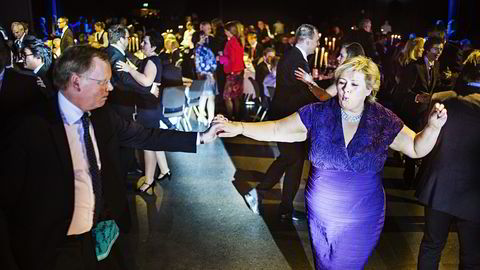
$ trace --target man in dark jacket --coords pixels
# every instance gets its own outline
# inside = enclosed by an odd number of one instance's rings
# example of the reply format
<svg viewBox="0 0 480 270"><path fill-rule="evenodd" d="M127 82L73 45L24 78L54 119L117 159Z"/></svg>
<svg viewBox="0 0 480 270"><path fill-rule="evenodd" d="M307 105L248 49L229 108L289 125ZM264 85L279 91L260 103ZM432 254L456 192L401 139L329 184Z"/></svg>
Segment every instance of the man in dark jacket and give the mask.
<svg viewBox="0 0 480 270"><path fill-rule="evenodd" d="M425 205L425 228L418 259L418 269L438 269L441 253L445 245L449 233L450 223L456 222L460 247L460 262L459 269L480 269L480 179L478 175L478 167L480 160L480 65L472 66L466 75L467 85L462 89L452 92L444 92L435 94L448 110L448 120L442 130L435 147L422 164L419 187L416 194L420 202Z"/></svg>
<svg viewBox="0 0 480 270"><path fill-rule="evenodd" d="M279 119L287 116L295 112L305 105L318 101L315 97L309 90L308 85L296 79L294 72L299 67L310 73L307 56L313 54L318 44L319 37L318 31L314 26L307 24L303 24L296 31L296 36L297 44L282 57L277 66L276 91L272 103L271 111L271 119ZM303 166L306 155L306 146L305 142L286 143L277 143L281 155L271 164L266 173L265 178L257 187L244 196L246 200L253 212L258 213L258 204L260 201L257 191L262 193L272 188L280 179L285 172L282 196L282 200L280 206L279 212L281 220L287 220L298 219L294 214L293 201L298 190L303 170Z"/></svg>

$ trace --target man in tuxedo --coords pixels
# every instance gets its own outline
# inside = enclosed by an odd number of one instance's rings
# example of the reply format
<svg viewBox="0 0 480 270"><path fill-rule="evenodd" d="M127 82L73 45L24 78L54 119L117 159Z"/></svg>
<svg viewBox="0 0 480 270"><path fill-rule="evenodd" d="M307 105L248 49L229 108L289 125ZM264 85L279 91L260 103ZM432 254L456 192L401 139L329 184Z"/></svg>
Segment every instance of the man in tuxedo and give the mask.
<svg viewBox="0 0 480 270"><path fill-rule="evenodd" d="M313 26L305 23L296 29L296 45L281 58L277 66L276 91L272 103L271 111L271 119L279 119L287 116L295 112L305 105L318 101L315 97L309 90L308 86L295 78L294 71L299 67L309 73L310 69L308 65L307 56L313 54L318 44L319 37L318 30ZM263 193L270 189L280 180L281 176L285 173L282 195L282 200L280 206L279 212L281 220L298 219L294 214L293 201L298 190L300 182L306 155L306 146L305 142L299 142L295 143L277 143L281 155L271 164L266 173L264 180L254 189L245 195L245 199L253 211L258 213L258 203L261 199Z"/></svg>
<svg viewBox="0 0 480 270"><path fill-rule="evenodd" d="M138 99L138 95L152 95L159 96L158 87L154 84L150 87L143 87L127 72L118 71L116 65L118 61L132 64L128 59L125 52L128 46L129 31L121 24L111 26L108 31L109 39L109 45L106 49L112 71L112 78L111 82L115 90L109 95L108 102L115 111L124 119L128 121L133 120L133 115L135 111L136 100ZM129 170L134 160L134 149L129 147L122 147L120 151L122 162L122 168L125 170L124 175L126 176L127 171Z"/></svg>
<svg viewBox="0 0 480 270"><path fill-rule="evenodd" d="M118 149L120 145L152 150L196 152L196 145L213 141L216 136L215 127L204 133L191 133L157 129L147 129L131 121L126 121L105 104L108 94L113 88L110 82L111 70L108 57L104 52L89 46L72 46L60 57L54 68L54 81L59 93L45 106L43 113L29 115L20 120L17 130L1 146L3 161L0 171L3 186L0 190L0 242L0 269L57 270L72 269L126 269L118 244L114 242L110 254L104 259L98 262L91 230L101 221L114 221L120 229L120 237L128 230L129 220L125 218L128 205L125 186L120 180L122 175Z"/></svg>
<svg viewBox="0 0 480 270"><path fill-rule="evenodd" d="M260 88L260 95L263 99L264 95L264 88L263 83L265 78L271 71L271 66L272 62L275 57L275 50L272 48L268 48L263 51L263 58L261 62L255 67L255 80L257 81Z"/></svg>
<svg viewBox="0 0 480 270"><path fill-rule="evenodd" d="M61 29L60 53L61 54L69 47L74 45L74 38L72 30L68 28L68 18L64 17L60 17L57 22L57 25L59 29Z"/></svg>
<svg viewBox="0 0 480 270"><path fill-rule="evenodd" d="M432 93L439 92L436 90L439 84L440 78L438 59L442 53L443 47L443 40L437 37L431 37L424 43L424 56L416 61L409 64L402 73L398 84L394 93L394 99L397 103L402 120L415 132L420 132L423 128L425 124L425 116L431 102ZM413 180L415 177L415 163L411 158L406 158L404 176L407 186L411 186L415 184Z"/></svg>
<svg viewBox="0 0 480 270"><path fill-rule="evenodd" d="M466 86L453 92L443 92L435 94L448 111L448 119L440 134L435 147L422 163L422 167L419 186L416 194L420 202L425 205L425 220L424 235L420 247L418 258L418 269L438 269L442 251L445 246L451 223L455 221L460 245L460 260L459 269L480 269L480 212L478 208L480 204L480 183L478 175L478 165L480 161L480 102L480 65L468 64L465 75L466 79Z"/></svg>
<svg viewBox="0 0 480 270"><path fill-rule="evenodd" d="M23 40L26 35L26 31L23 24L19 22L13 22L11 25L11 30L13 35L15 39L12 45L12 50L14 59L14 63L21 62L22 59L20 54L23 47Z"/></svg>
<svg viewBox="0 0 480 270"><path fill-rule="evenodd" d="M39 85L49 86L44 88L49 91L46 95L51 97L53 94L53 89L52 66L52 54L50 49L44 45L43 41L32 36L28 36L23 40L24 47L22 51L22 56L24 60L24 68L32 71L34 76L40 78Z"/></svg>

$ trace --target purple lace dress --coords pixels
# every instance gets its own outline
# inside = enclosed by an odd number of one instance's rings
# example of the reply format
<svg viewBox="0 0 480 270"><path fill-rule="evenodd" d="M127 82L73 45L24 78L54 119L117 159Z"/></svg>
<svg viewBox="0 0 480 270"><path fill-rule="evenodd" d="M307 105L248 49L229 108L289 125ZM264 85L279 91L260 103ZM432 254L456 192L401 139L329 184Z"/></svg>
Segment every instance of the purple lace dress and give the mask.
<svg viewBox="0 0 480 270"><path fill-rule="evenodd" d="M347 147L345 146L340 109L337 98L322 103L316 103L305 106L299 110L300 117L307 129L310 144L309 155L312 165L308 182L305 191L305 202L307 211L310 235L313 248L316 269L362 269L367 262L379 239L384 222L385 206L385 197L381 179L384 164L387 157L387 149L403 126L403 122L393 113L379 104L366 102L364 112L359 124L357 131Z"/></svg>

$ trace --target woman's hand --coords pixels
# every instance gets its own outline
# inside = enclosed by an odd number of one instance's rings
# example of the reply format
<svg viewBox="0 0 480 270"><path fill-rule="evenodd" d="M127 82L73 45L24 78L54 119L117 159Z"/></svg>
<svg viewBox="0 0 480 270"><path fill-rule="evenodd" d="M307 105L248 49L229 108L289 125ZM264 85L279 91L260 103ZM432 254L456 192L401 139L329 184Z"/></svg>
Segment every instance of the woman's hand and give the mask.
<svg viewBox="0 0 480 270"><path fill-rule="evenodd" d="M301 68L300 67L296 70L294 71L296 79L301 81L307 84L312 84L314 83L313 78L311 75L306 72Z"/></svg>
<svg viewBox="0 0 480 270"><path fill-rule="evenodd" d="M117 61L116 65L117 71L121 71L125 72L130 73L134 70L133 69L130 65L126 63L121 61Z"/></svg>
<svg viewBox="0 0 480 270"><path fill-rule="evenodd" d="M213 119L212 125L216 126L217 128L219 138L220 137L234 137L243 133L243 124L240 122L234 122L230 121L225 117L224 116L219 114Z"/></svg>
<svg viewBox="0 0 480 270"><path fill-rule="evenodd" d="M441 129L446 122L447 120L447 111L443 104L437 103L433 106L429 116L427 125L439 129Z"/></svg>

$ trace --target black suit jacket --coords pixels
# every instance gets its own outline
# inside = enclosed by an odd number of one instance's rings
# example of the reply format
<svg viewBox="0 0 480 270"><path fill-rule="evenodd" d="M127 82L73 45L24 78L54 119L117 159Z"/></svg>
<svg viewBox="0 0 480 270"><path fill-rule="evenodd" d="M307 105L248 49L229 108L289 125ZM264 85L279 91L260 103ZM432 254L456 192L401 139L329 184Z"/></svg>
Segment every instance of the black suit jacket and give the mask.
<svg viewBox="0 0 480 270"><path fill-rule="evenodd" d="M67 28L67 29L63 35L63 36L61 39L60 45L61 53L62 53L69 47L74 45L74 36L72 30L69 28Z"/></svg>
<svg viewBox="0 0 480 270"><path fill-rule="evenodd" d="M444 212L468 221L480 222L480 179L478 175L478 168L480 161L480 89L476 88L474 94L463 96L449 95L440 100L448 110L448 119L441 132L435 147L422 163L422 169L417 196L421 203L438 211Z"/></svg>
<svg viewBox="0 0 480 270"><path fill-rule="evenodd" d="M29 113L34 113L43 110L44 103L52 96L54 91L51 84L45 83L45 88L38 85L37 82L37 77L33 72L25 70L21 72L15 69L11 68L5 70L4 78L0 92L0 115L10 122L10 117L17 117Z"/></svg>
<svg viewBox="0 0 480 270"><path fill-rule="evenodd" d="M365 31L366 30L361 29L357 30L354 30L349 33L344 39L342 43L345 44L353 42L356 42L360 44L363 48L367 57L372 58L376 63L378 60L378 54L376 51L376 49L373 34Z"/></svg>
<svg viewBox="0 0 480 270"><path fill-rule="evenodd" d="M56 259L56 250L65 240L74 210L74 173L69 146L63 122L59 110L56 96L46 107L44 113L25 117L0 153L5 161L1 163L0 177L2 184L0 191L0 250L1 256L0 269L35 269L43 270L52 269ZM123 182L119 151L119 145L135 148L153 150L196 152L196 133L190 133L156 129L147 129L136 123L124 120L106 105L91 112L91 120L98 146L102 168L103 198L110 217L116 220L121 230L125 230L128 224L121 220L127 206L126 188Z"/></svg>
<svg viewBox="0 0 480 270"><path fill-rule="evenodd" d="M147 95L151 95L150 91L152 87L144 87L137 83L133 77L129 73L116 70L116 64L118 61L127 62L127 57L121 53L118 49L112 46L108 46L106 49L112 69L112 76L111 81L113 85L114 89L108 97L108 103L112 105L115 110L125 119L131 120L134 112L134 107L138 98L138 94Z"/></svg>
<svg viewBox="0 0 480 270"><path fill-rule="evenodd" d="M411 128L418 132L422 129L423 117L428 109L429 104L423 103L415 103L415 95L425 93L433 94L438 86L440 77L438 62L435 62L432 73L432 78L429 84L428 75L428 70L423 57L407 65L400 75L400 80L394 92L394 98L401 115L406 124Z"/></svg>
<svg viewBox="0 0 480 270"><path fill-rule="evenodd" d="M262 62L255 67L255 79L258 83L260 88L260 96L264 97L264 89L263 82L265 78L270 72L266 63L262 61Z"/></svg>
<svg viewBox="0 0 480 270"><path fill-rule="evenodd" d="M302 107L308 104L319 101L315 97L309 90L306 84L296 79L294 73L295 70L300 67L307 72L310 73L310 69L307 62L303 57L302 52L296 47L294 47L286 53L280 60L277 66L276 89L275 95L273 99L270 114L271 119L279 119L287 116L297 111Z"/></svg>

